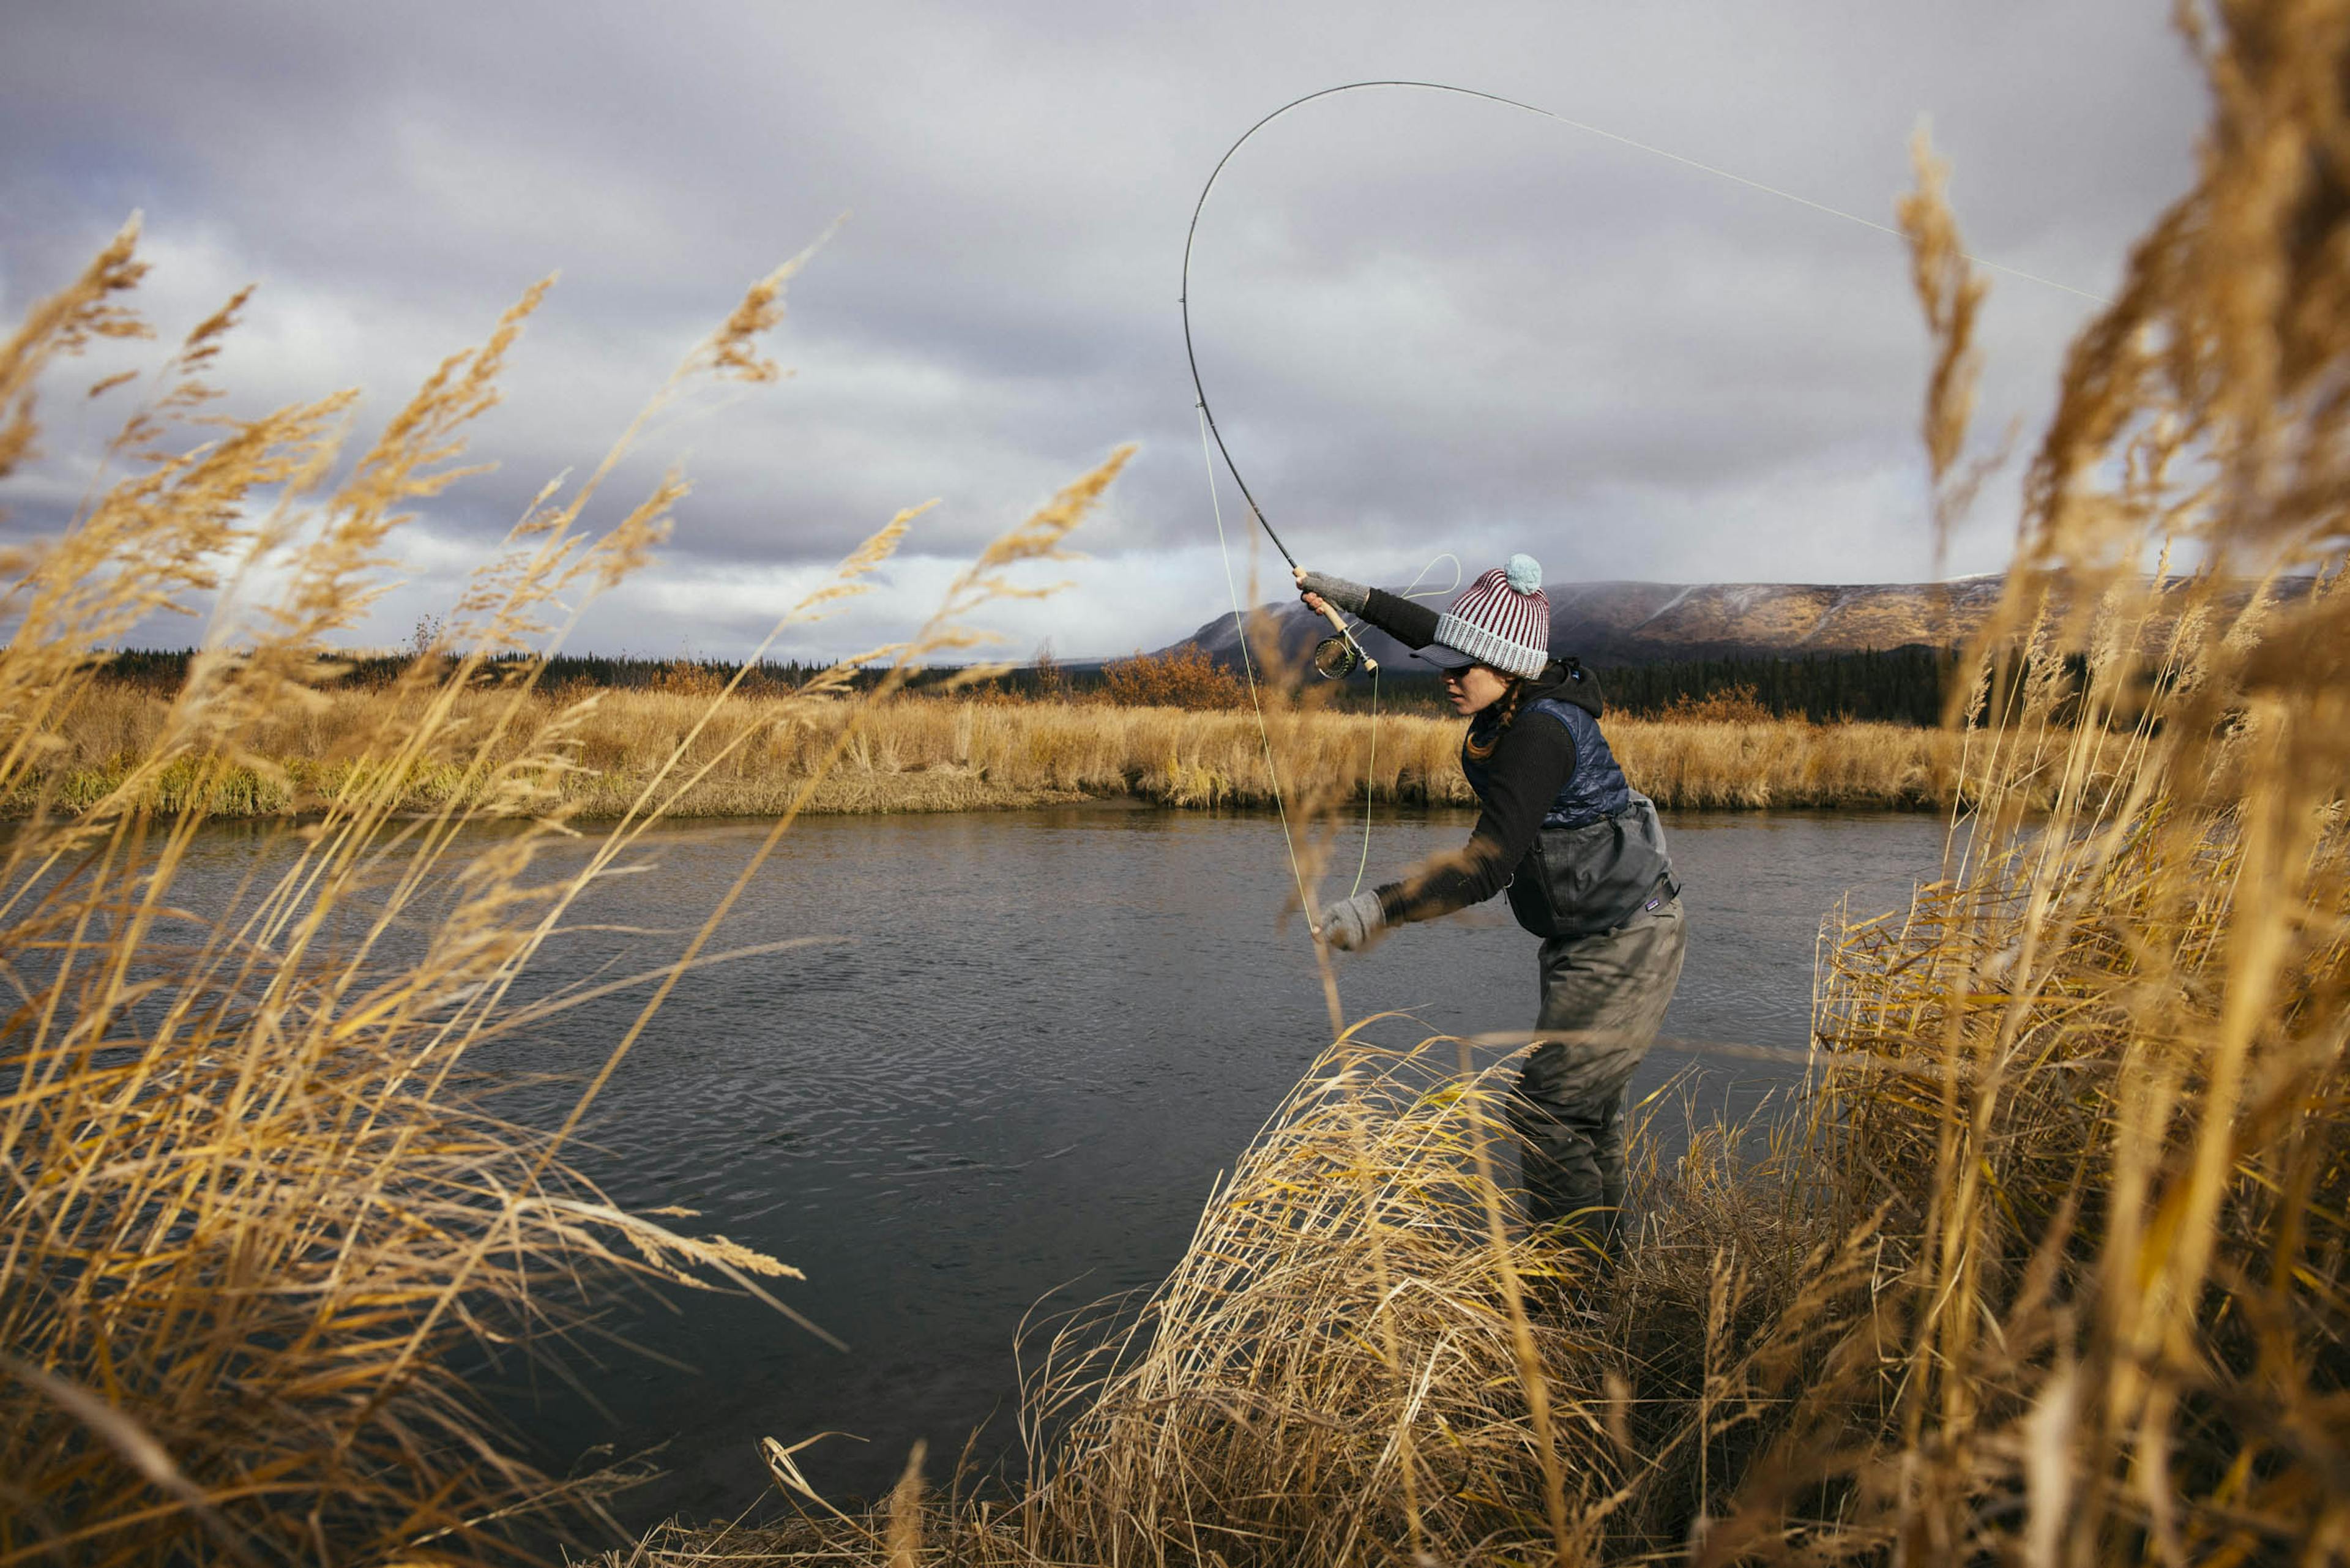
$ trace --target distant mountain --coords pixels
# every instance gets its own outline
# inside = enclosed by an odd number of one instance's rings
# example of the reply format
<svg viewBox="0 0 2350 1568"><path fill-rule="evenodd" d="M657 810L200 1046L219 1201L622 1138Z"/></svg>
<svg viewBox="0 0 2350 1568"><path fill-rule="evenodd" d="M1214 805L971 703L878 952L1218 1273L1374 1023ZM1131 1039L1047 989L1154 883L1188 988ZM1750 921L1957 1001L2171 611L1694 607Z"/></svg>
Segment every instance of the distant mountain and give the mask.
<svg viewBox="0 0 2350 1568"><path fill-rule="evenodd" d="M1551 586L1551 649L1601 667L1732 657L1786 657L1957 643L1981 624L1998 599L2004 578L1989 574L1937 584L1817 585L1797 584L1681 585L1637 582L1572 583ZM1293 599L1265 607L1275 619L1285 652L1300 658L1327 631L1327 624ZM1221 661L1238 659L1238 632L1227 613L1201 626L1191 638ZM1409 650L1367 627L1357 633L1372 657L1409 669ZM1425 601L1441 608L1442 596Z"/></svg>

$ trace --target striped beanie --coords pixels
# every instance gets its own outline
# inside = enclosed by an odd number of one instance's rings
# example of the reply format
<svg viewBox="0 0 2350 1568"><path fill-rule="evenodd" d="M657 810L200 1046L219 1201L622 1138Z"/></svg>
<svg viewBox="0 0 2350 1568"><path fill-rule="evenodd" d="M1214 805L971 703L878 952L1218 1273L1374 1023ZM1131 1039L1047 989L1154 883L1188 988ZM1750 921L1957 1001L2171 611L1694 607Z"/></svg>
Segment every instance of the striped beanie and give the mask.
<svg viewBox="0 0 2350 1568"><path fill-rule="evenodd" d="M1532 678L1539 675L1548 661L1549 603L1541 587L1541 566L1532 556L1517 553L1503 566L1488 570L1457 596L1437 623L1434 642L1469 659L1513 675ZM1439 662L1455 663L1440 656Z"/></svg>

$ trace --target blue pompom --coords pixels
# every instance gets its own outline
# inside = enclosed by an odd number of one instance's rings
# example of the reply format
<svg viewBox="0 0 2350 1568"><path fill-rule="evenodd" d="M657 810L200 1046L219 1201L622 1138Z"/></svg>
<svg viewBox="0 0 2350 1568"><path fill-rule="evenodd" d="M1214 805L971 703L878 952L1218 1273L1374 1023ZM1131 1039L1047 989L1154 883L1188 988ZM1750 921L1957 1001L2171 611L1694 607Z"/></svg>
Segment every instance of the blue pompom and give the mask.
<svg viewBox="0 0 2350 1568"><path fill-rule="evenodd" d="M1542 570L1538 562L1532 556L1519 552L1509 557L1504 567L1504 575L1510 586L1520 593L1531 594L1540 588L1542 581Z"/></svg>

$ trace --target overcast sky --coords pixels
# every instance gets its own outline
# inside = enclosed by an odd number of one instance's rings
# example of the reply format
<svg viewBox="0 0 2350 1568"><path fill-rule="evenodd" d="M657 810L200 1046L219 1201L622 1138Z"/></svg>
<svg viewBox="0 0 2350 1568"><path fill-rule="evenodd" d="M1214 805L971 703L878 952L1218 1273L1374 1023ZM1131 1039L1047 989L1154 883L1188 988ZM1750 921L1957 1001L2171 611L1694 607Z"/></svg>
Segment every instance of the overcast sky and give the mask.
<svg viewBox="0 0 2350 1568"><path fill-rule="evenodd" d="M474 447L501 469L449 494L407 533L404 577L362 637L400 643L553 473L588 467L671 366L759 275L847 216L795 284L775 351L795 374L661 431L608 493L616 507L679 460L696 486L660 563L592 613L576 646L657 656L737 653L846 549L902 506L939 497L880 592L784 643L785 655L836 655L906 630L966 554L1125 441L1141 443L1059 597L994 615L1018 655L1048 636L1065 658L1165 644L1227 604L1176 306L1184 229L1208 170L1247 125L1294 96L1365 77L1432 78L1511 96L1869 218L1888 222L1921 117L1954 165L1953 200L1978 254L2098 294L2114 288L2127 244L2189 180L2204 91L2153 0L1778 0L1772 4L1258 5L304 4L0 0L0 316L54 288L135 209L146 214L147 309L169 339L249 280L262 286L219 371L246 410L350 384L366 389L363 439L447 351L473 342L534 278L561 273ZM1193 323L1209 396L1252 488L1307 566L1392 583L1451 549L1474 571L1520 549L1555 580L1885 581L1931 574L1915 428L1926 350L1898 241L1552 122L1455 97L1381 90L1344 95L1288 114L1236 157L1205 211L1192 276ZM2065 341L2093 306L2078 296L2000 275L1989 306L1984 429L2038 426ZM58 526L88 455L121 410L82 402L71 370L48 388L47 460L4 496L15 535ZM1950 569L1996 570L2012 535L2012 488L1990 492Z"/></svg>

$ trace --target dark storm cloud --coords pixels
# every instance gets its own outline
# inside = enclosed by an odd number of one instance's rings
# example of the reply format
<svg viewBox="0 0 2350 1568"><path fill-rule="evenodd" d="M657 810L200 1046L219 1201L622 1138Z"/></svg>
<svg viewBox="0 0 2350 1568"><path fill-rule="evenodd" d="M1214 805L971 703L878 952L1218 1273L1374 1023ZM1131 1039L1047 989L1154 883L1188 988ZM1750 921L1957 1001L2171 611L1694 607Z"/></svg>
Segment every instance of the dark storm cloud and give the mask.
<svg viewBox="0 0 2350 1568"><path fill-rule="evenodd" d="M2185 182L2201 91L2153 6L1820 4L1768 6L1032 6L16 5L0 23L0 288L11 311L61 278L134 206L147 213L158 324L180 330L247 277L265 286L223 370L246 408L358 382L377 419L446 351L474 340L533 277L564 273L476 446L504 464L419 524L407 588L369 629L396 639L551 472L583 467L746 283L849 214L796 282L777 352L797 375L659 435L613 493L629 495L681 451L696 486L664 566L589 621L592 639L721 652L757 635L775 604L902 504L941 496L888 588L801 641L812 652L901 628L954 558L1127 439L1146 446L1096 527L1076 592L1007 618L1016 639L1082 654L1159 643L1187 630L1223 601L1174 305L1183 228L1204 172L1240 129L1287 97L1355 77L1433 76L1513 95L1883 222L1908 179L1907 136L1929 114L1978 252L2095 291L2113 286L2126 244ZM1192 285L1201 359L1228 440L1287 539L1311 560L1371 576L1408 576L1441 547L1482 558L1531 546L1561 575L1690 579L1910 577L1929 570L1912 431L1924 350L1895 241L1552 123L1459 99L1386 91L1344 96L1290 115L1236 158L1207 210ZM2000 276L1987 329L1986 423L2038 414L2083 300ZM76 492L62 394L53 469L12 499L18 530L53 522ZM1952 568L1994 567L2009 528L1993 493Z"/></svg>

